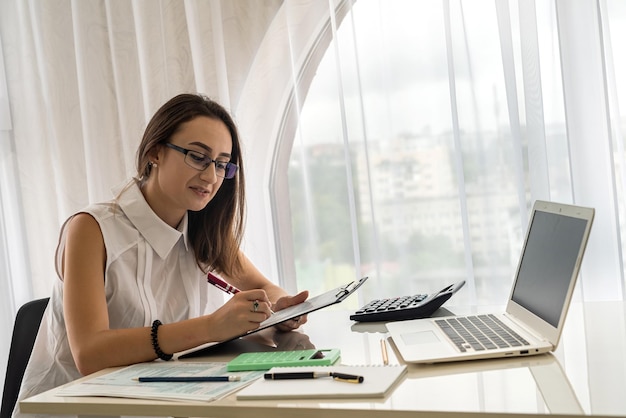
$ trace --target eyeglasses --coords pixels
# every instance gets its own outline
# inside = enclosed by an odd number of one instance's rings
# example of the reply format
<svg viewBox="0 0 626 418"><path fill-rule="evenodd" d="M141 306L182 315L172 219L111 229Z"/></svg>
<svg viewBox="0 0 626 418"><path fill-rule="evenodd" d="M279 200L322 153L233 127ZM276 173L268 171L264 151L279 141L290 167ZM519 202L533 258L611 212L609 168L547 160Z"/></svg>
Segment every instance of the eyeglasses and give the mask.
<svg viewBox="0 0 626 418"><path fill-rule="evenodd" d="M202 153L180 147L170 143L165 143L166 146L184 154L185 155L184 160L187 165L199 171L204 171L213 163L215 164L216 174L218 176L226 179L230 179L234 177L238 169L237 165L231 162L215 160Z"/></svg>

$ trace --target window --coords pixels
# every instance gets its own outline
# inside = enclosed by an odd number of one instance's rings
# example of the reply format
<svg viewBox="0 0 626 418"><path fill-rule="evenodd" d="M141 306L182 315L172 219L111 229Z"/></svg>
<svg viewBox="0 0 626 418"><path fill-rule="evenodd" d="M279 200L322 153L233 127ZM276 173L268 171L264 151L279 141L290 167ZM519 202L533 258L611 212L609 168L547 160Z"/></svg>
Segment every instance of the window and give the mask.
<svg viewBox="0 0 626 418"><path fill-rule="evenodd" d="M310 289L313 294L366 274L372 278L355 304L378 297L437 290L458 280L468 279L468 289L454 297L457 304L494 304L506 300L517 263L532 201L537 197L572 203L574 197L559 55L555 5L539 4L534 16L513 1L508 9L503 2L457 2L371 1L356 1L338 28L333 26L333 40L322 58L298 116L298 125L289 162L288 175L294 267L298 289ZM537 61L541 63L538 86L529 81L521 60L534 39L520 39L535 27ZM537 143L545 145L544 153L537 155ZM527 91L538 97L523 97ZM538 175L542 189L536 189ZM548 172L537 171L543 164ZM535 118L541 118L538 131ZM539 113L527 115L528 109Z"/></svg>

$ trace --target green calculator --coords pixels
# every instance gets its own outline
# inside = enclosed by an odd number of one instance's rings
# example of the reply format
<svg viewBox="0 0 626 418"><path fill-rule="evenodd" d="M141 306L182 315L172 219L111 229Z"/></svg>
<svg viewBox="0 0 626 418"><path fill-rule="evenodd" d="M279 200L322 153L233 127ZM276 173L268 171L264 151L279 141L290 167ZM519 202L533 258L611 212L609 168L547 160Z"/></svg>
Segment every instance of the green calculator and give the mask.
<svg viewBox="0 0 626 418"><path fill-rule="evenodd" d="M303 350L264 352L251 352L241 354L227 364L227 371L239 371L268 370L274 367L313 366L319 365L324 366L334 364L340 357L340 349L307 349Z"/></svg>

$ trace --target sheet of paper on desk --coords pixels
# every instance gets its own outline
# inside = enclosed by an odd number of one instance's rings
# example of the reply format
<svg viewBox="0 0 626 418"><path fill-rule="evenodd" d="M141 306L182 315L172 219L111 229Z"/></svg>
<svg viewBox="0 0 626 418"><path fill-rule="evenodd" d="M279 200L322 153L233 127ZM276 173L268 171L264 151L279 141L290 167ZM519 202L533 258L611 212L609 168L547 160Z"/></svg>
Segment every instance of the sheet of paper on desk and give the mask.
<svg viewBox="0 0 626 418"><path fill-rule="evenodd" d="M259 379L236 394L237 400L283 399L347 398L369 398L386 396L407 372L407 365L384 365L359 366L340 365L332 366L275 367L271 369L266 373L295 372L309 372L314 371L321 372L330 371L362 376L364 377L363 383L351 383L336 381L331 378L270 380Z"/></svg>
<svg viewBox="0 0 626 418"><path fill-rule="evenodd" d="M219 399L249 384L262 375L264 371L242 372L227 372L225 362L210 362L198 363L173 361L175 362L158 362L135 364L113 372L95 377L63 388L57 392L57 396L94 396L117 397L145 399L211 401ZM173 382L143 383L133 380L138 377L159 376L220 376L223 375L235 375L241 377L241 381L229 382Z"/></svg>

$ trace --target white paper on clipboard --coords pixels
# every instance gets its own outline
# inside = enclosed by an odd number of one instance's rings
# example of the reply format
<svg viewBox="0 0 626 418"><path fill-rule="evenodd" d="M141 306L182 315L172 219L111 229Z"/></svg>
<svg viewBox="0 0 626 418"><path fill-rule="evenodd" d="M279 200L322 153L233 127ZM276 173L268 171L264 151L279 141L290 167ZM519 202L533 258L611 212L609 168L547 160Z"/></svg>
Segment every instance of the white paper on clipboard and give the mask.
<svg viewBox="0 0 626 418"><path fill-rule="evenodd" d="M309 299L297 305L292 306L276 312L266 320L261 323L259 327L245 334L236 337L230 340L219 343L212 343L195 348L197 349L188 350L178 356L178 358L184 358L195 357L203 355L203 350L244 336L252 334L289 320L341 302L356 291L369 277L363 277L357 281L353 281L343 286L341 286Z"/></svg>

